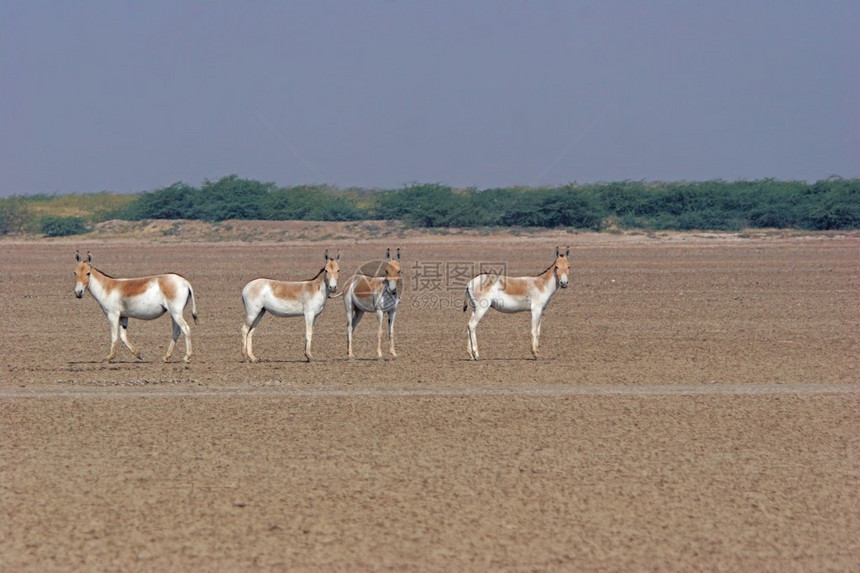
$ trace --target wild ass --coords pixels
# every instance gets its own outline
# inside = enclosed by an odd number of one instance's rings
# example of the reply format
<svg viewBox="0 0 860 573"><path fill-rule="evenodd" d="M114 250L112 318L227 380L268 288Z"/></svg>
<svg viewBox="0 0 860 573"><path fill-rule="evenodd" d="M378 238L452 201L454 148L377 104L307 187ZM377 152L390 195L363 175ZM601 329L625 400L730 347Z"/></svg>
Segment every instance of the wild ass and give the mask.
<svg viewBox="0 0 860 573"><path fill-rule="evenodd" d="M259 360L253 353L252 344L253 335L266 310L277 317L304 316L306 333L305 356L308 362L312 359L311 347L313 334L313 328L318 316L323 310L330 293L334 293L337 289L340 253L332 259L326 249L325 254L325 266L310 280L286 282L265 278L254 279L244 286L242 294L246 315L242 331L243 345L242 352L244 358L251 362Z"/></svg>
<svg viewBox="0 0 860 573"><path fill-rule="evenodd" d="M135 278L114 278L91 266L92 256L88 251L86 261L76 252L77 267L74 273L76 278L75 295L79 300L87 289L99 304L109 321L111 332L111 347L105 362L115 358L119 338L139 360L144 357L127 339L128 318L148 320L156 319L168 311L172 319L172 337L163 360L167 362L171 357L180 332L184 334L186 350L184 361L189 362L192 352L190 328L183 315L183 310L191 299L193 321L197 322L196 302L190 281L177 274L166 274Z"/></svg>
<svg viewBox="0 0 860 573"><path fill-rule="evenodd" d="M394 338L394 322L402 289L402 270L400 262L401 255L399 247L396 252L396 258L392 261L390 249L386 250L386 260L373 275L379 274L379 270L384 272L384 276L374 276L358 272L350 278L343 291L343 295L347 321L347 348L349 358L354 358L353 347L353 332L365 312L375 312L378 320L378 339L377 352L378 358L382 359L382 343L384 314L388 312L388 332L390 343L390 354L396 358Z"/></svg>
<svg viewBox="0 0 860 573"><path fill-rule="evenodd" d="M547 270L535 277L509 277L490 274L480 274L471 279L466 287L466 299L464 303L464 312L471 306L472 314L468 324L468 349L473 360L480 360L475 329L490 307L508 314L531 310L531 352L536 360L539 354L539 342L542 314L558 287L567 288L569 284L569 246L562 255L556 247L556 260Z"/></svg>

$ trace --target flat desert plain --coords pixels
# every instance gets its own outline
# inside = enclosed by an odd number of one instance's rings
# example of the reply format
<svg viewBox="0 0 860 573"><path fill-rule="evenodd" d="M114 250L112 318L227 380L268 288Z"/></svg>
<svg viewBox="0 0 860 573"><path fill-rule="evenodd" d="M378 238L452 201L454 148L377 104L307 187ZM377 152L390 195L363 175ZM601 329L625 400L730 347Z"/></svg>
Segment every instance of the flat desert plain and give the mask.
<svg viewBox="0 0 860 573"><path fill-rule="evenodd" d="M0 571L102 570L181 571L291 570L508 571L653 570L860 570L860 235L654 235L563 233L425 235L408 232L378 238L340 234L315 239L185 242L180 236L2 241L2 360L0 401ZM366 315L356 332L357 360L347 361L343 299L330 299L314 330L314 362L304 362L302 319L266 316L255 339L256 364L241 362L242 286L251 278L306 279L322 268L324 250L341 251L341 284L364 263L382 258L387 248L402 248L404 290L395 326L398 359L376 360L376 317ZM122 347L114 363L102 363L109 346L108 323L91 296L73 297L74 250L92 251L94 266L117 277L176 271L192 280L201 322L193 327L194 357L184 365L182 340L172 363L160 361L170 337L170 318L130 322L129 337L146 355L139 361ZM468 361L462 284L465 273L501 263L510 275L535 275L552 264L555 245L571 246L572 286L555 294L544 316L540 360L530 358L528 315L489 312L477 330L483 361Z"/></svg>

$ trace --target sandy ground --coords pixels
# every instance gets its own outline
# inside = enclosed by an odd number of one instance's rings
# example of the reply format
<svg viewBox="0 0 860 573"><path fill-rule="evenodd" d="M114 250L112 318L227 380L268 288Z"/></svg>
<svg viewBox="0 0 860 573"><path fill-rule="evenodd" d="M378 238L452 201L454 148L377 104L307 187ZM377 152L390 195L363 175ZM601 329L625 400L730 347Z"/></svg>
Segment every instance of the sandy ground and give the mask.
<svg viewBox="0 0 860 573"><path fill-rule="evenodd" d="M860 566L858 479L860 472L860 235L631 235L550 233L426 235L371 227L263 229L262 242L249 223L212 243L210 229L183 239L184 227L134 240L126 231L75 240L3 241L3 338L0 391L0 570L421 570L857 570ZM341 250L341 283L362 263L381 257L389 246L403 249L405 291L396 323L397 360L375 360L376 320L367 316L357 329L357 361L345 360L345 321L341 299L330 300L314 332L314 363L304 363L302 321L264 317L254 344L261 364L240 361L241 286L254 277L308 279L322 266L324 249ZM146 354L142 362L122 348L115 363L101 363L109 344L107 322L91 297L73 298L74 249L92 250L95 266L117 277L179 271L195 284L201 320L193 329L195 354L190 365L160 362L169 338L169 319L130 323L130 337ZM484 361L467 361L461 272L501 262L510 274L536 274L550 265L555 244L572 246L573 286L555 295L544 318L541 360L530 360L527 315L488 314L478 331Z"/></svg>

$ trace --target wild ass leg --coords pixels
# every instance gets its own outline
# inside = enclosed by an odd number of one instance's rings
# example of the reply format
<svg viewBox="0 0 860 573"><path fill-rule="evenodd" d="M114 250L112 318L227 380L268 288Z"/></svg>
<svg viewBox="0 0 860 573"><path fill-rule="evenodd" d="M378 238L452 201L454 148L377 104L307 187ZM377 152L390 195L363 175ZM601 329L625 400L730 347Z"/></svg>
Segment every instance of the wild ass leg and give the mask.
<svg viewBox="0 0 860 573"><path fill-rule="evenodd" d="M377 351L378 359L382 360L382 344L383 332L384 312L381 310L377 310L378 328L378 342Z"/></svg>
<svg viewBox="0 0 860 573"><path fill-rule="evenodd" d="M345 301L347 336L347 350L348 358L354 358L352 347L352 338L354 326L355 314L352 305Z"/></svg>
<svg viewBox="0 0 860 573"><path fill-rule="evenodd" d="M364 312L358 309L350 308L347 312L347 342L348 358L354 358L353 347L353 334L356 327L360 321L364 313Z"/></svg>
<svg viewBox="0 0 860 573"><path fill-rule="evenodd" d="M109 353L103 361L110 362L116 355L117 345L119 341L120 322L120 318L118 314L109 314L108 318L110 326L111 340L111 344Z"/></svg>
<svg viewBox="0 0 860 573"><path fill-rule="evenodd" d="M190 362L190 359L192 355L192 344L190 331L190 327L182 315L176 316L176 320L184 336L186 351L183 360L186 363Z"/></svg>
<svg viewBox="0 0 860 573"><path fill-rule="evenodd" d="M390 353L393 357L397 357L397 354L395 350L394 337L394 321L396 313L396 309L388 312L388 331L390 343Z"/></svg>
<svg viewBox="0 0 860 573"><path fill-rule="evenodd" d="M127 333L128 321L128 317L120 317L120 327L119 334L122 341L129 350L133 353L137 359L142 359L143 357L139 350L132 345L128 339Z"/></svg>
<svg viewBox="0 0 860 573"><path fill-rule="evenodd" d="M265 310L261 310L255 315L247 315L245 324L242 325L243 347L242 351L244 358L253 363L259 361L254 355L252 349L252 341L253 335L260 321L265 313Z"/></svg>
<svg viewBox="0 0 860 573"><path fill-rule="evenodd" d="M312 344L313 330L315 320L315 316L311 313L310 314L306 313L305 317L306 335L305 356L308 362L312 361L311 344Z"/></svg>
<svg viewBox="0 0 860 573"><path fill-rule="evenodd" d="M175 319L172 319L172 336L165 355L163 358L163 362L168 362L170 359L174 350L175 345L179 336L181 332L180 328Z"/></svg>
<svg viewBox="0 0 860 573"><path fill-rule="evenodd" d="M538 308L532 309L531 322L531 336L532 338L531 351L536 361L539 354L539 343L540 331L542 316L542 309Z"/></svg>
<svg viewBox="0 0 860 573"><path fill-rule="evenodd" d="M181 315L177 316L171 315L173 327L171 340L168 347L166 354L163 358L163 362L169 362L180 334L185 334L186 353L184 357L184 362L189 362L192 352L190 333L190 327Z"/></svg>
<svg viewBox="0 0 860 573"><path fill-rule="evenodd" d="M472 314L467 326L468 334L468 343L471 358L474 360L480 360L478 349L476 331L478 325L489 307L481 304L480 301L475 301Z"/></svg>
<svg viewBox="0 0 860 573"><path fill-rule="evenodd" d="M243 360L251 360L251 359L248 353L249 343L249 338L250 328L247 324L243 324L241 328L242 336L242 354Z"/></svg>

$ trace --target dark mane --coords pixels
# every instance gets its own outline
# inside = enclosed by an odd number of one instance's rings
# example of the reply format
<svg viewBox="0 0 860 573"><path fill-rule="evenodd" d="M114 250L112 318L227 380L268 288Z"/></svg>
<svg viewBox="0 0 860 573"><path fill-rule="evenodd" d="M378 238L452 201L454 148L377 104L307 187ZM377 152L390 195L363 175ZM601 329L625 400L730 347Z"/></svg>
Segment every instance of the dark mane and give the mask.
<svg viewBox="0 0 860 573"><path fill-rule="evenodd" d="M121 278L115 277L95 267L90 266L92 269L101 274L105 277L109 279L116 280L126 280L138 278L149 278L149 276L145 277L125 277ZM182 274L178 273L168 272L166 273L161 273L158 275L149 275L152 276L171 275L175 275L180 277L185 278Z"/></svg>
<svg viewBox="0 0 860 573"><path fill-rule="evenodd" d="M541 276L546 273L555 266L555 260L553 263L542 272L535 276L537 277Z"/></svg>
<svg viewBox="0 0 860 573"><path fill-rule="evenodd" d="M116 277L114 277L106 273L95 267L90 266L92 267L91 268L101 274L107 278L112 279L116 279Z"/></svg>
<svg viewBox="0 0 860 573"><path fill-rule="evenodd" d="M543 271L533 277L540 277L551 269L555 266L555 261L550 265ZM509 276L507 275L501 275L497 273L491 272L483 272L478 274L474 276L488 275L495 276ZM529 274L524 276L530 276Z"/></svg>
<svg viewBox="0 0 860 573"><path fill-rule="evenodd" d="M322 274L326 271L326 268L324 267L319 271L311 278L306 281L306 282L310 282L315 280L316 279Z"/></svg>

